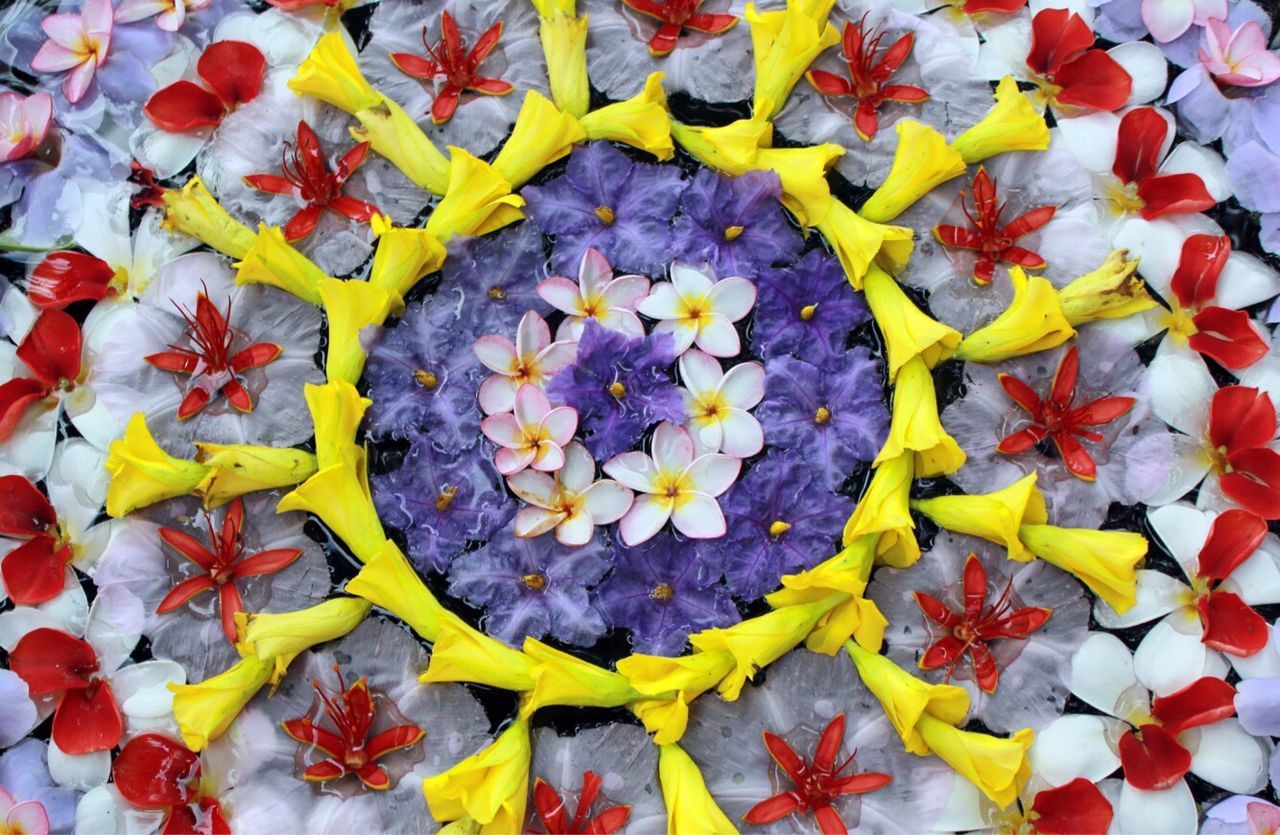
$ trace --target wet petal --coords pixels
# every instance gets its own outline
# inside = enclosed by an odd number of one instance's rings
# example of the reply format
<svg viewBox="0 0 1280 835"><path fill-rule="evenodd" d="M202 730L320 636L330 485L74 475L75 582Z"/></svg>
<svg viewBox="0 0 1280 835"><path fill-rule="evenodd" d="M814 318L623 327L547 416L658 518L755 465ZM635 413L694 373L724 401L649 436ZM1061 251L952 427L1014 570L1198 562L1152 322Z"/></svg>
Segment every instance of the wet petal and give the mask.
<svg viewBox="0 0 1280 835"><path fill-rule="evenodd" d="M725 375L718 360L702 351L694 349L685 352L679 359L680 378L685 387L701 400L715 392Z"/></svg>
<svg viewBox="0 0 1280 835"><path fill-rule="evenodd" d="M723 536L726 531L726 523L718 503L710 496L700 493L694 493L681 496L671 516L672 522L676 529L686 536L696 539L707 539Z"/></svg>
<svg viewBox="0 0 1280 835"><path fill-rule="evenodd" d="M606 479L595 483L581 493L584 509L589 513L594 524L599 525L609 524L618 520L625 514L632 504L634 497L631 491L617 482Z"/></svg>
<svg viewBox="0 0 1280 835"><path fill-rule="evenodd" d="M619 529L623 542L630 547L646 541L658 532L672 515L672 501L664 496L660 497L648 494L637 495L634 502L620 522Z"/></svg>
<svg viewBox="0 0 1280 835"><path fill-rule="evenodd" d="M652 450L653 460L660 469L675 473L682 472L694 459L694 445L691 437L687 430L664 420L655 430L652 442Z"/></svg>
<svg viewBox="0 0 1280 835"><path fill-rule="evenodd" d="M710 291L711 310L727 317L730 321L735 322L745 317L756 303L756 289L754 283L744 278L730 277L718 281Z"/></svg>
<svg viewBox="0 0 1280 835"><path fill-rule="evenodd" d="M737 330L728 318L718 313L712 313L702 317L698 326L695 342L700 349L713 356L720 357L734 357L741 351L741 344Z"/></svg>
<svg viewBox="0 0 1280 835"><path fill-rule="evenodd" d="M741 460L730 455L710 454L701 456L690 464L686 472L694 490L712 496L718 496L729 488L737 478L741 468Z"/></svg>

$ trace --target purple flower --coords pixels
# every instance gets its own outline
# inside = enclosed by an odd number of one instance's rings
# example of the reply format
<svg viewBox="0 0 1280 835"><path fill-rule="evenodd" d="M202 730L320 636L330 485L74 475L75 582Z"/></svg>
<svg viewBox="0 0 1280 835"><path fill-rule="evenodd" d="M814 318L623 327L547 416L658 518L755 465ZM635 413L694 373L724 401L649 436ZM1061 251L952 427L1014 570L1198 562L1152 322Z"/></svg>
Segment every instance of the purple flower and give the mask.
<svg viewBox="0 0 1280 835"><path fill-rule="evenodd" d="M628 548L619 546L615 553L615 570L599 589L599 605L609 626L631 630L634 651L659 655L677 655L683 652L689 633L707 628L728 626L740 620L739 613L723 587L718 583L719 573L706 565L696 556L693 543L667 531L639 546Z"/></svg>
<svg viewBox="0 0 1280 835"><path fill-rule="evenodd" d="M455 558L449 574L449 592L488 612L482 622L486 631L513 645L518 645L525 636L537 638L548 636L569 644L584 646L592 643L606 631L603 618L589 592L607 572L611 559L609 546L599 538L582 547L566 546L547 536L519 540L510 530L505 530L481 549Z"/></svg>
<svg viewBox="0 0 1280 835"><path fill-rule="evenodd" d="M554 376L547 388L550 400L577 408L584 443L598 461L635 449L644 430L661 419L679 423L684 418L683 401L668 371L675 361L674 342L669 334L656 334L635 338L604 328L593 320L587 322L578 345L577 361Z"/></svg>
<svg viewBox="0 0 1280 835"><path fill-rule="evenodd" d="M766 365L766 395L754 414L763 427L768 446L781 448L804 457L819 472L818 485L833 491L850 475L858 463L873 460L887 435L888 412L883 400L879 364L864 347L854 347L837 367L821 368L805 361L789 357L773 358Z"/></svg>
<svg viewBox="0 0 1280 835"><path fill-rule="evenodd" d="M528 204L528 214L542 231L555 237L551 264L561 274L575 274L587 246L600 250L618 270L656 274L670 261L671 235L669 224L686 184L677 168L632 162L628 157L605 142L595 142L572 151L565 174L539 187L526 187L522 193Z"/></svg>
<svg viewBox="0 0 1280 835"><path fill-rule="evenodd" d="M814 478L820 475L810 461L791 451L775 449L753 467L721 500L728 531L724 538L699 543L701 553L713 558L722 567L729 590L737 597L751 601L777 588L782 575L810 568L837 552L843 525L855 506L853 500L827 492Z"/></svg>
<svg viewBox="0 0 1280 835"><path fill-rule="evenodd" d="M380 517L388 526L402 530L407 536L410 555L418 565L435 572L444 572L453 558L464 550L468 542L487 539L508 523L515 511L515 504L507 495L490 461L491 456L487 448L478 448L465 457L437 452L425 438L416 438L399 469L372 478L374 501Z"/></svg>
<svg viewBox="0 0 1280 835"><path fill-rule="evenodd" d="M542 236L532 224L524 223L483 237L466 239L452 244L442 272L442 280L437 290L425 303L431 323L438 328L450 331L460 331L468 343L481 335L494 332L514 332L518 323L527 311L532 310L544 316L553 309L536 294L536 286L548 274Z"/></svg>
<svg viewBox="0 0 1280 835"><path fill-rule="evenodd" d="M764 267L794 259L802 244L801 236L780 209L781 185L777 174L771 171L749 172L738 177L724 177L708 169L700 169L680 198L680 212L675 221L672 236L672 256L684 260L710 262L717 275L753 277Z"/></svg>
<svg viewBox="0 0 1280 835"><path fill-rule="evenodd" d="M843 360L848 333L869 319L869 312L862 295L850 288L838 260L818 250L812 250L792 267L761 272L756 279L758 293L755 314L754 345L765 359L792 354L816 365L824 366Z"/></svg>
<svg viewBox="0 0 1280 835"><path fill-rule="evenodd" d="M0 206L13 205L12 222L5 234L15 242L38 249L52 248L75 232L82 220L84 193L88 184L122 181L127 170L118 164L110 162L104 149L92 139L63 131L58 152L48 161L32 157L0 165Z"/></svg>

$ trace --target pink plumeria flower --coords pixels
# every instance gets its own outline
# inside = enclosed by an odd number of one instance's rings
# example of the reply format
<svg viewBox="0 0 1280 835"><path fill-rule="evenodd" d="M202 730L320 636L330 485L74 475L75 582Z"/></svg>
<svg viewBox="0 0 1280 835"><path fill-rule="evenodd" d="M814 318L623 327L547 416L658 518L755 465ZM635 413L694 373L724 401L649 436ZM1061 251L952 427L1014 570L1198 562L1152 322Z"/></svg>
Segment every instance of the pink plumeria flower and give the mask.
<svg viewBox="0 0 1280 835"><path fill-rule="evenodd" d="M716 498L732 485L740 471L741 461L728 455L710 454L696 456L693 438L687 430L667 422L661 422L655 431L651 446L652 457L638 450L613 457L603 466L604 471L621 484L639 493L631 507L621 519L620 531L623 542L630 547L651 539L670 520L678 531L688 537L703 539L723 536L727 530L725 520Z"/></svg>
<svg viewBox="0 0 1280 835"><path fill-rule="evenodd" d="M571 546L581 546L591 541L595 526L615 522L625 514L633 502L633 492L615 481L607 479L595 481L595 460L581 443L573 442L564 448L565 464L555 476L529 469L511 476L507 484L515 494L531 506L520 509L515 518L514 530L517 537L528 538L543 535L554 528L558 542Z"/></svg>
<svg viewBox="0 0 1280 835"><path fill-rule="evenodd" d="M682 392L690 431L699 454L722 452L736 458L746 458L756 454L763 448L764 439L760 423L747 411L758 405L764 395L765 373L762 365L754 362L742 363L724 372L716 359L701 351L694 349L683 354L679 361L680 374L684 385Z"/></svg>
<svg viewBox="0 0 1280 835"><path fill-rule="evenodd" d="M536 386L524 383L516 391L513 411L491 415L482 421L481 429L485 436L501 447L495 455L495 465L504 476L511 476L530 467L541 472L555 472L563 467L565 460L564 448L572 439L578 423L578 412L570 407L552 407L544 392Z"/></svg>
<svg viewBox="0 0 1280 835"><path fill-rule="evenodd" d="M0 162L11 162L30 156L43 141L49 129L52 118L52 98L45 93L37 93L26 97L14 92L0 93Z"/></svg>
<svg viewBox="0 0 1280 835"><path fill-rule="evenodd" d="M1199 51L1200 61L1217 80L1224 84L1245 87L1256 87L1268 85L1280 78L1280 56L1268 50L1265 35L1257 21L1247 21L1233 32L1225 20L1213 19L1206 24L1204 46Z"/></svg>
<svg viewBox="0 0 1280 835"><path fill-rule="evenodd" d="M1142 20L1157 42L1166 43L1180 37L1193 25L1205 26L1211 18L1226 18L1228 9L1227 0L1142 0L1140 11Z"/></svg>
<svg viewBox="0 0 1280 835"><path fill-rule="evenodd" d="M636 308L639 313L659 321L654 329L654 333L672 333L677 354L681 354L694 344L708 354L718 357L734 357L741 349L738 333L733 324L746 316L755 304L756 286L743 277L730 277L717 281L709 266L698 268L675 261L670 268L670 282L657 282L650 293Z"/></svg>
<svg viewBox="0 0 1280 835"><path fill-rule="evenodd" d="M62 13L46 16L40 25L49 39L40 48L32 59L31 66L35 71L52 73L71 70L61 85L68 102L77 103L85 96L97 69L107 60L114 18L110 0L87 0L79 13Z"/></svg>
<svg viewBox="0 0 1280 835"><path fill-rule="evenodd" d="M631 274L614 277L611 265L599 251L588 247L582 258L577 282L563 276L552 276L539 283L536 289L539 296L555 308L568 314L557 330L556 339L562 341L577 341L581 336L586 320L593 319L604 327L635 337L644 336L643 325L635 313L636 305L649 293L650 283L647 277Z"/></svg>
<svg viewBox="0 0 1280 835"><path fill-rule="evenodd" d="M203 9L211 5L212 0L122 0L116 11L116 20L120 23L133 22L156 16L156 26L163 31L176 32L180 30L185 20L186 14Z"/></svg>
<svg viewBox="0 0 1280 835"><path fill-rule="evenodd" d="M2 831L16 833L26 833L26 835L47 835L50 831L50 823L44 804L37 800L27 800L19 803L5 788L0 787L0 825L6 828Z"/></svg>
<svg viewBox="0 0 1280 835"><path fill-rule="evenodd" d="M552 342L549 327L543 318L534 311L527 311L518 325L515 344L501 335L492 334L481 337L474 343L474 351L481 363L494 372L479 388L479 402L483 411L489 415L512 411L517 389L526 384L541 388L549 378L572 362L576 356L577 343L566 341Z"/></svg>

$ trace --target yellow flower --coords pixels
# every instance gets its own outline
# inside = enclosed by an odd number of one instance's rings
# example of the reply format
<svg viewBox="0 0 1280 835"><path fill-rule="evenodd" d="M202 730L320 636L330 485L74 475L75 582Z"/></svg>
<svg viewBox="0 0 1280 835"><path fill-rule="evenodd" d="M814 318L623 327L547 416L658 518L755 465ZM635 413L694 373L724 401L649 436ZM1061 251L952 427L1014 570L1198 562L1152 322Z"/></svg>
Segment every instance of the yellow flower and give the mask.
<svg viewBox="0 0 1280 835"><path fill-rule="evenodd" d="M835 0L789 0L785 10L757 12L754 2L746 4L744 17L750 25L755 66L755 87L753 99L753 117L770 120L781 110L793 88L820 53L839 42L840 34L826 19Z"/></svg>
<svg viewBox="0 0 1280 835"><path fill-rule="evenodd" d="M468 816L482 825L481 832L510 834L523 831L528 788L531 751L528 724L518 717L494 742L481 751L466 758L445 772L424 779L423 790L432 817L438 821L452 821Z"/></svg>
<svg viewBox="0 0 1280 835"><path fill-rule="evenodd" d="M908 228L874 223L862 217L834 197L829 203L827 214L812 224L835 251L853 288L862 290L864 278L874 261L879 260L890 270L897 271L904 267L914 247L912 231Z"/></svg>
<svg viewBox="0 0 1280 835"><path fill-rule="evenodd" d="M919 559L920 551L914 532L914 522L909 511L909 494L914 471L914 454L905 454L884 462L874 470L870 483L844 528L843 541L847 547L864 536L875 536L877 563L904 569Z"/></svg>
<svg viewBox="0 0 1280 835"><path fill-rule="evenodd" d="M450 175L450 162L426 135L411 116L395 101L381 94L374 105L353 113L360 125L349 127L349 133L356 142L369 141L371 149L391 162L414 184L435 194L442 195L446 192Z"/></svg>
<svg viewBox="0 0 1280 835"><path fill-rule="evenodd" d="M1023 526L1018 533L1022 543L1036 556L1076 576L1118 613L1124 613L1136 603L1136 567L1146 554L1149 542L1140 534L1124 531L1065 528L1041 524Z"/></svg>
<svg viewBox="0 0 1280 835"><path fill-rule="evenodd" d="M143 414L139 412L133 414L126 427L124 435L111 443L105 465L110 477L107 493L106 510L111 517L120 518L138 509L167 499L192 493L210 471L205 465L171 456L158 445L149 431Z"/></svg>
<svg viewBox="0 0 1280 835"><path fill-rule="evenodd" d="M898 143L890 170L885 180L859 210L860 216L875 222L884 223L892 220L935 187L964 173L966 169L965 162L961 155L947 144L945 137L933 128L910 119L900 119L896 125Z"/></svg>
<svg viewBox="0 0 1280 835"><path fill-rule="evenodd" d="M367 600L351 597L340 597L328 600L303 610L285 613L237 614L236 621L242 644L260 660L294 656L312 646L344 636L361 623L372 608Z"/></svg>
<svg viewBox="0 0 1280 835"><path fill-rule="evenodd" d="M370 224L378 239L368 283L402 297L410 291L421 278L439 269L445 260L446 250L440 242L423 229L414 229L394 226L388 216L375 215Z"/></svg>
<svg viewBox="0 0 1280 835"><path fill-rule="evenodd" d="M242 659L226 671L197 684L168 684L168 689L173 692L173 710L183 741L191 751L201 751L223 734L240 711L269 680L276 668L274 660L249 656Z"/></svg>
<svg viewBox="0 0 1280 835"><path fill-rule="evenodd" d="M422 682L470 682L518 692L532 691L535 684L533 673L536 663L533 658L473 628L458 618L440 620L439 625L432 630L432 652L427 670L419 677ZM364 568L358 578L374 570L381 556ZM404 563L405 570L413 571ZM400 603L392 601L400 608Z"/></svg>
<svg viewBox="0 0 1280 835"><path fill-rule="evenodd" d="M892 417L888 436L872 466L878 466L885 461L896 458L908 451L914 452L914 472L923 478L953 473L962 467L967 457L964 452L942 426L938 414L935 388L929 368L921 357L917 356L908 361L900 370L893 393Z"/></svg>
<svg viewBox="0 0 1280 835"><path fill-rule="evenodd" d="M674 155L671 119L667 109L667 99L662 83L665 73L655 71L647 77L644 90L629 99L603 107L584 115L578 114L587 138L591 140L608 140L624 143L652 154L660 160L670 160Z"/></svg>
<svg viewBox="0 0 1280 835"><path fill-rule="evenodd" d="M216 508L246 493L298 484L315 473L317 468L315 456L303 450L243 445L227 445L197 442L197 460L210 469L195 490L203 497L205 508Z"/></svg>
<svg viewBox="0 0 1280 835"><path fill-rule="evenodd" d="M520 207L524 205L524 199L512 193L512 184L492 167L462 149L451 146L450 180L446 194L428 218L427 231L445 244L455 236L482 235L503 227L524 217Z"/></svg>
<svg viewBox="0 0 1280 835"><path fill-rule="evenodd" d="M798 148L763 148L758 151L755 167L775 171L779 176L782 188L782 203L795 215L798 222L805 226L812 226L829 212L831 203L835 202L831 195L825 173L845 151L840 145L828 144Z"/></svg>
<svg viewBox="0 0 1280 835"><path fill-rule="evenodd" d="M236 265L237 271L236 284L258 283L270 285L286 291L303 300L318 306L322 303L318 287L326 280L332 280L318 267L285 240L279 228L260 224L258 233L248 251Z"/></svg>
<svg viewBox="0 0 1280 835"><path fill-rule="evenodd" d="M346 584L345 591L360 597L398 617L425 640L435 642L447 627L457 628L465 632L469 629L459 618L444 608L425 585L394 542L385 539L365 561L366 565ZM510 650L512 655L520 656L515 650Z"/></svg>
<svg viewBox="0 0 1280 835"><path fill-rule="evenodd" d="M675 744L662 744L659 749L659 778L667 814L667 830L670 835L725 835L738 832L734 825L718 806L707 789L703 778L697 766L685 751Z"/></svg>
<svg viewBox="0 0 1280 835"><path fill-rule="evenodd" d="M995 93L995 105L981 121L954 139L950 146L961 155L965 163L971 164L1008 151L1035 151L1048 149L1050 140L1049 129L1042 114L1038 111L1028 96L1019 90L1016 81L1010 76L1005 76L1000 82Z"/></svg>
<svg viewBox="0 0 1280 835"><path fill-rule="evenodd" d="M362 339L366 328L380 326L395 306L402 303L398 295L364 281L326 278L320 283L319 290L328 322L329 338L326 361L326 376L331 381L343 381L353 384L359 381L367 355Z"/></svg>
<svg viewBox="0 0 1280 835"><path fill-rule="evenodd" d="M163 192L164 210L163 227L171 231L186 234L233 258L242 259L254 243L254 234L252 230L232 218L211 194L198 176L193 176L182 189L167 189Z"/></svg>
<svg viewBox="0 0 1280 835"><path fill-rule="evenodd" d="M1138 259L1129 260L1127 250L1112 251L1098 269L1077 278L1057 293L1063 313L1070 324L1074 326L1101 319L1123 318L1156 307L1158 303L1149 294L1143 281L1136 273Z"/></svg>
<svg viewBox="0 0 1280 835"><path fill-rule="evenodd" d="M908 360L919 355L930 369L952 355L963 337L958 331L933 319L919 309L905 294L894 279L873 263L867 271L864 281L864 293L876 324L882 332L886 346L888 378L891 382L895 380L899 371Z"/></svg>
<svg viewBox="0 0 1280 835"><path fill-rule="evenodd" d="M861 679L878 699L895 730L903 741L907 751L922 756L929 754L929 746L921 735L919 726L923 717L930 716L950 725L962 723L969 708L969 697L963 688L947 684L930 684L912 675L899 667L890 659L850 642L844 647L854 662Z"/></svg>
<svg viewBox="0 0 1280 835"><path fill-rule="evenodd" d="M944 529L985 539L1005 547L1011 560L1026 561L1034 556L1023 545L1019 537L1019 530L1025 524L1043 524L1047 519L1044 497L1035 486L1037 475L1033 472L1008 487L988 494L943 496L912 502L912 508L929 517L935 524Z"/></svg>
<svg viewBox="0 0 1280 835"><path fill-rule="evenodd" d="M532 690L522 702L521 715L527 718L543 706L619 707L641 698L641 694L634 690L624 676L560 651L532 638L526 638L523 644L523 654L537 662L530 672L534 682Z"/></svg>
<svg viewBox="0 0 1280 835"><path fill-rule="evenodd" d="M864 648L877 652L882 644L888 622L873 601L858 596L842 602L821 619L805 641L806 648L813 652L833 656L851 639Z"/></svg>
<svg viewBox="0 0 1280 835"><path fill-rule="evenodd" d="M540 12L539 36L546 61L552 97L558 106L568 114L580 118L588 114L590 93L586 63L587 16L576 17L571 10L567 12L555 9Z"/></svg>
<svg viewBox="0 0 1280 835"><path fill-rule="evenodd" d="M554 104L535 90L530 90L526 95L511 134L494 160L492 167L509 185L510 189L518 188L549 164L567 155L575 144L585 139L585 131L576 118L556 108Z"/></svg>
<svg viewBox="0 0 1280 835"><path fill-rule="evenodd" d="M961 730L926 713L919 721L917 728L926 745L955 771L968 780L1002 810L1015 801L1029 778L1031 771L1026 755L1035 737L1031 729L1022 729L1007 739L981 733Z"/></svg>
<svg viewBox="0 0 1280 835"><path fill-rule="evenodd" d="M356 461L323 468L305 482L283 497L277 505L277 512L296 510L309 512L315 515L340 538L359 560L368 561L381 550L386 539L371 498L367 480L366 457L362 449Z"/></svg>
<svg viewBox="0 0 1280 835"><path fill-rule="evenodd" d="M353 115L360 111L378 105L382 97L363 77L350 47L341 32L330 32L319 39L312 51L302 63L288 85L296 93L317 98Z"/></svg>
<svg viewBox="0 0 1280 835"><path fill-rule="evenodd" d="M1075 331L1064 315L1055 290L1048 280L1040 276L1027 276L1020 267L1010 267L1009 276L1015 293L1009 307L991 323L967 336L960 344L955 354L956 358L968 361L991 363L1056 347L1075 335Z"/></svg>
<svg viewBox="0 0 1280 835"><path fill-rule="evenodd" d="M759 118L738 120L722 127L707 127L689 126L673 120L671 124L672 134L681 147L707 166L727 174L739 175L754 169L760 147L768 147L772 141L772 122Z"/></svg>
<svg viewBox="0 0 1280 835"><path fill-rule="evenodd" d="M343 463L355 464L360 456L360 448L355 443L355 435L365 412L372 403L370 399L360 396L352 383L342 380L332 380L322 385L308 384L304 387L304 395L315 426L316 459L319 467L324 468Z"/></svg>
<svg viewBox="0 0 1280 835"><path fill-rule="evenodd" d="M774 608L819 600L834 592L857 596L864 593L874 562L876 536L872 535L857 538L836 555L826 560L813 568L794 574L784 575L781 579L782 588L768 595L765 600Z"/></svg>
<svg viewBox="0 0 1280 835"><path fill-rule="evenodd" d="M639 693L656 698L638 701L632 704L632 710L642 721L648 731L655 734L654 740L658 745L674 742L682 737L687 727L689 704L698 696L715 686L735 668L735 660L729 652L695 652L690 655L674 658L634 654L617 662L617 669Z"/></svg>

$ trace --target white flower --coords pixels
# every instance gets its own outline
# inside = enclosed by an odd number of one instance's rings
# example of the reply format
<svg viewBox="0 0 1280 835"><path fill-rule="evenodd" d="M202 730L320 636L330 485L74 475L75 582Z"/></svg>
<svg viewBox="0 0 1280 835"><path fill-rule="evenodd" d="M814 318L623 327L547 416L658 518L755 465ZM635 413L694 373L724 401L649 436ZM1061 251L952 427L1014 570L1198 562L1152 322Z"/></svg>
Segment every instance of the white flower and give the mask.
<svg viewBox="0 0 1280 835"><path fill-rule="evenodd" d="M576 546L587 544L593 535L595 526L615 522L631 507L633 492L612 480L594 481L595 461L581 443L573 442L564 448L565 463L555 477L529 468L508 478L508 486L517 496L530 504L517 513L514 525L516 536L524 538L540 536L555 527L557 540L566 545Z"/></svg>
<svg viewBox="0 0 1280 835"><path fill-rule="evenodd" d="M511 411L514 406L517 388L528 383L541 389L550 378L574 360L577 348L576 343L564 341L552 342L549 328L544 319L534 311L527 311L518 324L515 342L496 334L491 334L477 338L473 349L480 362L494 372L480 387L479 400L482 410L489 415Z"/></svg>
<svg viewBox="0 0 1280 835"><path fill-rule="evenodd" d="M660 282L654 285L650 293L636 308L639 313L659 321L654 329L654 333L670 333L674 336L676 353L681 354L694 344L708 354L718 357L734 357L741 349L739 336L733 324L746 316L755 304L756 286L743 277L730 277L717 281L709 266L698 268L675 261L670 268L670 282Z"/></svg>
<svg viewBox="0 0 1280 835"><path fill-rule="evenodd" d="M583 255L577 283L564 276L552 276L537 284L537 294L556 309L568 314L557 330L556 339L562 341L576 341L580 338L587 319L594 319L604 327L635 337L642 337L644 333L643 325L635 313L636 306L649 293L650 283L646 277L632 274L614 277L612 267L604 256L596 249L588 248Z"/></svg>
<svg viewBox="0 0 1280 835"><path fill-rule="evenodd" d="M544 392L534 385L524 384L516 392L513 412L491 415L481 422L481 430L488 438L501 447L495 455L495 463L500 473L509 476L518 473L528 467L544 472L555 472L565 465L565 448L572 439L577 427L578 412L570 407L552 407Z"/></svg>
<svg viewBox="0 0 1280 835"><path fill-rule="evenodd" d="M765 373L762 364L752 362L739 364L724 372L717 360L695 348L683 354L679 361L680 375L685 387L682 391L689 427L699 454L722 452L736 458L746 458L756 454L763 448L764 439L760 423L747 411L758 405L764 395Z"/></svg>

